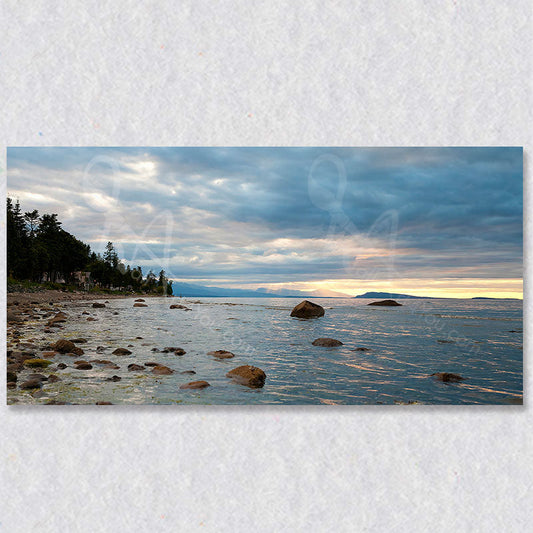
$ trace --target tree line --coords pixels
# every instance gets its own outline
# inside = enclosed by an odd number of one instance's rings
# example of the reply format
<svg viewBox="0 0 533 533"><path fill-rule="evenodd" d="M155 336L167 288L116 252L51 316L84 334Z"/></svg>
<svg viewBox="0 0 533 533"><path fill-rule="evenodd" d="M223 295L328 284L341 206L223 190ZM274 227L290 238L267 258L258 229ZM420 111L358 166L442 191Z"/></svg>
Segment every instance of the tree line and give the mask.
<svg viewBox="0 0 533 533"><path fill-rule="evenodd" d="M145 277L140 266L133 268L121 262L112 243L108 242L103 255L91 251L90 247L62 228L57 214L46 214L40 215L38 211L22 212L19 201L14 202L8 196L6 221L7 239L7 267L8 277L18 280L27 280L39 283L44 281L54 283L61 279L68 284L75 284L79 281L75 272L90 272L90 282L98 287L107 289L130 290L135 292L172 294L172 281L168 280L163 269L157 277L151 270Z"/></svg>

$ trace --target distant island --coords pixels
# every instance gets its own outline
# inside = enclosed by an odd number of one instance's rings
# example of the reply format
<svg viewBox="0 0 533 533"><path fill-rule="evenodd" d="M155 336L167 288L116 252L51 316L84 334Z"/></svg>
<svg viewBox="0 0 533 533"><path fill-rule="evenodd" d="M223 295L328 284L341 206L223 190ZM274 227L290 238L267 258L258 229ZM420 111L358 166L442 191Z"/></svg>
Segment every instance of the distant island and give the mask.
<svg viewBox="0 0 533 533"><path fill-rule="evenodd" d="M326 290L304 291L285 289L268 289L264 288L252 289L244 289L224 288L212 286L205 286L180 282L173 280L172 291L174 296L191 297L246 297L275 298L279 297L286 298L350 298L349 295L334 291Z"/></svg>
<svg viewBox="0 0 533 533"><path fill-rule="evenodd" d="M470 299L475 300L521 300L520 298L504 297L500 298L496 297L473 297Z"/></svg>
<svg viewBox="0 0 533 533"><path fill-rule="evenodd" d="M385 292L367 292L352 298L368 298L391 299L416 299L431 298L433 297L420 296L416 296L404 294Z"/></svg>

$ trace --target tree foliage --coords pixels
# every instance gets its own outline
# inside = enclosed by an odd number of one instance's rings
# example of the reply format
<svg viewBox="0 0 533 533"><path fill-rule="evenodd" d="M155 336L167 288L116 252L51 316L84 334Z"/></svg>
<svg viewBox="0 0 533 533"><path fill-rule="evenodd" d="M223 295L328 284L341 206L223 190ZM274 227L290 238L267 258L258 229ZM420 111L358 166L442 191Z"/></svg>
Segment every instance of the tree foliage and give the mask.
<svg viewBox="0 0 533 533"><path fill-rule="evenodd" d="M144 280L141 266L132 268L121 262L112 242L107 243L103 256L91 251L90 247L62 228L57 214L44 214L40 216L37 210L22 214L19 202L14 203L7 197L7 270L10 277L18 280L45 281L55 282L62 280L68 283L75 283L75 272L89 272L92 282L101 288L128 290L136 292L172 294L171 283L162 269L158 279L151 270Z"/></svg>

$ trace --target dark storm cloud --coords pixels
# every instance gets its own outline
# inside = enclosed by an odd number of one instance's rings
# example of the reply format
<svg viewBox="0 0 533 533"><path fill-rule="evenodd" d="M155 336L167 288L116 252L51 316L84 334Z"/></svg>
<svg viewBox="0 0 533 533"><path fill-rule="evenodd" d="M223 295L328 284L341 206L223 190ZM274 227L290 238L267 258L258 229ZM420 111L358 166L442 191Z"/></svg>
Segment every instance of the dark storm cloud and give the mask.
<svg viewBox="0 0 533 533"><path fill-rule="evenodd" d="M24 210L37 208L42 212L58 211L67 229L100 250L107 239L122 243L120 251L126 260L156 267L168 260L167 269L178 278L262 279L283 282L298 280L355 278L370 268L390 277L390 254L394 254L394 275L409 277L504 277L521 276L522 258L522 148L83 148L13 148L8 150L8 193L20 197ZM385 212L397 221L397 226L377 223ZM364 247L378 250L365 259ZM335 249L323 243L340 241ZM365 264L361 271L352 264L356 255L355 264ZM139 247L137 241L148 243Z"/></svg>

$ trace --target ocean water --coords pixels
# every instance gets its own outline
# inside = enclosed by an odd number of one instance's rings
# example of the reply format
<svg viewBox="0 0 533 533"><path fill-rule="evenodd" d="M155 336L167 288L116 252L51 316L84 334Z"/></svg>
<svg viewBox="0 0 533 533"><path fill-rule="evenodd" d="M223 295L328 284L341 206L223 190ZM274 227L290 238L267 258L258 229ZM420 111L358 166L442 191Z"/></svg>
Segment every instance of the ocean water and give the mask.
<svg viewBox="0 0 533 533"><path fill-rule="evenodd" d="M34 339L38 345L61 338L85 337L89 342L81 345L86 355L74 359L108 359L120 365L120 370L109 370L95 364L89 372L72 368L73 357L57 355L53 363L65 362L70 367L56 371L62 381L45 385L37 397L18 389L8 392L8 403L46 403L51 400L82 404L109 401L115 404L381 404L408 403L439 404L505 404L522 395L523 365L522 302L511 300L401 299L402 307L372 307L363 299L320 299L314 300L325 308L325 317L306 320L290 318L290 311L301 300L278 298L146 298L147 308L133 308L133 299L110 300L105 309L92 309L92 303L72 303L61 306L70 317L63 329L45 335L38 321L24 331L25 337ZM268 376L262 389L251 389L233 382L225 376L230 369L247 364L260 367ZM150 371L128 372L129 363L143 364L150 361L166 365L177 371L171 376L155 376ZM429 376L435 372L458 373L467 379L459 383L442 383ZM312 346L312 341L319 337L331 337L343 341L343 346L330 348ZM202 390L180 390L179 385L195 380L207 380L211 386ZM151 352L153 346L161 349L167 346L182 347L187 353L183 356ZM221 349L235 353L234 359L218 361L206 352ZM131 356L110 355L115 348L129 346ZM171 302L187 305L192 311L168 309ZM98 320L89 323L81 311L87 311ZM104 381L113 374L122 377L120 382ZM104 353L96 353L96 346L106 347ZM179 374L194 369L195 375ZM361 346L369 351L356 351Z"/></svg>

